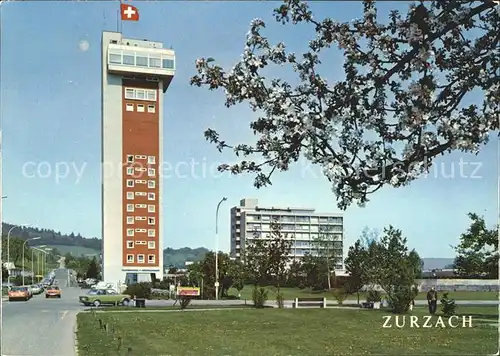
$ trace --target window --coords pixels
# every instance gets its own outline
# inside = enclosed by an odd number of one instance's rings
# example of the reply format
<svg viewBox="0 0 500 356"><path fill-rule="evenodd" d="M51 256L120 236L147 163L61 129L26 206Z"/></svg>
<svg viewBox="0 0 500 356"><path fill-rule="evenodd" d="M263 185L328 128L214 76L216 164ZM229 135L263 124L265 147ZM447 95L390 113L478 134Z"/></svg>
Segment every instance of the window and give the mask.
<svg viewBox="0 0 500 356"><path fill-rule="evenodd" d="M137 107L137 112L145 112L145 110L144 105L140 104L138 104Z"/></svg>
<svg viewBox="0 0 500 356"><path fill-rule="evenodd" d="M136 216L135 219L137 221L142 221L146 220L146 217Z"/></svg>
<svg viewBox="0 0 500 356"><path fill-rule="evenodd" d="M148 237L155 237L155 229L148 229Z"/></svg>
<svg viewBox="0 0 500 356"><path fill-rule="evenodd" d="M127 224L134 224L134 217L132 216L128 216L127 219Z"/></svg>
<svg viewBox="0 0 500 356"><path fill-rule="evenodd" d="M155 249L155 241L148 241L148 249Z"/></svg>
<svg viewBox="0 0 500 356"><path fill-rule="evenodd" d="M148 65L148 57L138 56L136 56L136 65L138 66L147 67Z"/></svg>
<svg viewBox="0 0 500 356"><path fill-rule="evenodd" d="M147 96L147 100L150 101L156 101L156 90L147 90L146 94Z"/></svg>
<svg viewBox="0 0 500 356"><path fill-rule="evenodd" d="M161 58L150 57L149 60L149 66L152 67L157 68L161 68Z"/></svg>
<svg viewBox="0 0 500 356"><path fill-rule="evenodd" d="M144 256L143 254L139 254L138 256L137 254L137 262L140 263L144 263Z"/></svg>
<svg viewBox="0 0 500 356"><path fill-rule="evenodd" d="M155 156L148 156L148 164L154 164L156 163Z"/></svg>
<svg viewBox="0 0 500 356"><path fill-rule="evenodd" d="M131 88L126 88L125 91L125 98L128 99L134 99L135 97L135 90Z"/></svg>
<svg viewBox="0 0 500 356"><path fill-rule="evenodd" d="M135 159L144 160L142 159L147 159L147 156L143 155L137 155L136 154Z"/></svg>
<svg viewBox="0 0 500 356"><path fill-rule="evenodd" d="M145 241L136 241L135 244L138 245L145 245L148 243Z"/></svg>
<svg viewBox="0 0 500 356"><path fill-rule="evenodd" d="M155 193L148 193L148 200L153 200L154 202L155 198Z"/></svg>
<svg viewBox="0 0 500 356"><path fill-rule="evenodd" d="M138 100L145 100L146 98L145 90L143 89L136 89L135 92L135 98Z"/></svg>
<svg viewBox="0 0 500 356"><path fill-rule="evenodd" d="M148 113L155 113L155 105L148 105Z"/></svg>
<svg viewBox="0 0 500 356"><path fill-rule="evenodd" d="M134 204L127 204L127 212L134 212Z"/></svg>
<svg viewBox="0 0 500 356"><path fill-rule="evenodd" d="M145 233L146 231L146 229L136 229L135 232L141 233Z"/></svg>
<svg viewBox="0 0 500 356"><path fill-rule="evenodd" d="M127 229L127 236L131 237L134 236L134 229Z"/></svg>
<svg viewBox="0 0 500 356"><path fill-rule="evenodd" d="M136 204L135 207L138 208L146 208L147 205L145 204Z"/></svg>
<svg viewBox="0 0 500 356"><path fill-rule="evenodd" d="M130 249L134 248L134 242L132 241L127 241L127 248Z"/></svg>
<svg viewBox="0 0 500 356"><path fill-rule="evenodd" d="M110 53L109 56L109 62L113 64L121 64L122 62L122 58L121 53Z"/></svg>
<svg viewBox="0 0 500 356"><path fill-rule="evenodd" d="M154 213L155 211L155 205L148 205L148 212L150 213Z"/></svg>
<svg viewBox="0 0 500 356"><path fill-rule="evenodd" d="M144 168L135 168L135 171L142 172L146 171L148 169Z"/></svg>
<svg viewBox="0 0 500 356"><path fill-rule="evenodd" d="M155 263L155 255L151 254L149 255L148 256L148 263Z"/></svg>
<svg viewBox="0 0 500 356"><path fill-rule="evenodd" d="M161 61L163 62L162 65L163 63L163 68L168 69L174 69L174 60L170 59L165 59L165 58Z"/></svg>
<svg viewBox="0 0 500 356"><path fill-rule="evenodd" d="M132 179L127 179L127 187L134 187L134 180Z"/></svg>
<svg viewBox="0 0 500 356"><path fill-rule="evenodd" d="M135 65L135 55L133 54L125 54L124 52L123 57L123 64L126 65Z"/></svg>
<svg viewBox="0 0 500 356"><path fill-rule="evenodd" d="M127 155L127 162L129 163L133 163L134 161L134 155Z"/></svg>
<svg viewBox="0 0 500 356"><path fill-rule="evenodd" d="M133 263L134 261L134 255L130 254L128 254L127 257L127 262L129 263Z"/></svg>
<svg viewBox="0 0 500 356"><path fill-rule="evenodd" d="M157 90L153 89L148 89L148 90L137 88L126 88L125 91L125 98L127 99L140 100L155 101L156 103L157 97Z"/></svg>
<svg viewBox="0 0 500 356"><path fill-rule="evenodd" d="M138 196L146 196L146 192L135 192L135 195Z"/></svg>
<svg viewBox="0 0 500 356"><path fill-rule="evenodd" d="M133 175L134 173L134 168L132 167L127 167L127 175Z"/></svg>
<svg viewBox="0 0 500 356"><path fill-rule="evenodd" d="M148 220L148 225L154 225L155 223L155 218L153 217L149 217Z"/></svg>
<svg viewBox="0 0 500 356"><path fill-rule="evenodd" d="M148 182L145 180L136 180L135 183L138 184L145 184Z"/></svg>
<svg viewBox="0 0 500 356"><path fill-rule="evenodd" d="M134 192L127 192L127 199L129 200L133 200L134 198Z"/></svg>
<svg viewBox="0 0 500 356"><path fill-rule="evenodd" d="M157 183L153 180L149 180L148 183L148 188L153 189L155 188L155 183Z"/></svg>
<svg viewBox="0 0 500 356"><path fill-rule="evenodd" d="M153 177L156 175L155 169L153 168L148 168L148 176Z"/></svg>
<svg viewBox="0 0 500 356"><path fill-rule="evenodd" d="M126 106L126 111L133 112L134 110L134 104L127 103Z"/></svg>

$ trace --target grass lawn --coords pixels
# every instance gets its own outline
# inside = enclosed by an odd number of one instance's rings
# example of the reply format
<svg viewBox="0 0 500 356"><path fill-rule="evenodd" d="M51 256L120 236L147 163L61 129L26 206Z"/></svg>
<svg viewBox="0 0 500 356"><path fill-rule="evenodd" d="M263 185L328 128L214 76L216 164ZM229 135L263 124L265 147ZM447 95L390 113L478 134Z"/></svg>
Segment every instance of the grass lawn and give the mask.
<svg viewBox="0 0 500 356"><path fill-rule="evenodd" d="M478 320L498 321L498 309L494 307L459 307L458 312L463 315L473 315L473 328L410 328L408 324L402 328L383 328L383 315L390 315L386 311L354 309L257 309L159 313L79 313L77 319L78 326L77 337L80 356L139 355L219 356L224 355L238 356L269 355L277 356L358 355L429 355L494 354L498 349L498 329ZM99 329L99 319L111 326L108 332ZM423 317L426 308L418 308L412 314ZM119 337L122 345L118 351Z"/></svg>
<svg viewBox="0 0 500 356"><path fill-rule="evenodd" d="M280 288L286 300L291 300L300 297L325 297L328 299L334 299L333 294L330 292L321 291L317 292L310 289L286 288ZM498 300L498 293L494 292L476 292L456 291L458 292L449 291L449 297L458 300ZM252 292L253 286L247 286L241 291L241 299L252 299ZM276 289L273 287L267 287L270 291L269 296L269 300L275 300L274 293ZM426 292L420 292L416 299L421 300L426 300ZM238 291L234 289L229 289L229 295L238 296ZM366 293L360 293L360 300L366 300ZM355 300L357 299L356 295L350 295L347 300ZM439 292L440 297L444 292Z"/></svg>

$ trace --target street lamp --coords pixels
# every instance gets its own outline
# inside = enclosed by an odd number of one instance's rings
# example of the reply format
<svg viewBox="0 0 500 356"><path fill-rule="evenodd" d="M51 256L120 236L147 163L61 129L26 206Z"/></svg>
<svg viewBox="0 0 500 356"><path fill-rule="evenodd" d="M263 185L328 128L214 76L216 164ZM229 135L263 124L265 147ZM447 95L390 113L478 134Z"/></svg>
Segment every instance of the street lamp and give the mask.
<svg viewBox="0 0 500 356"><path fill-rule="evenodd" d="M24 243L23 242L22 253L22 283L23 287L25 285L24 281L25 273L25 266L24 262L25 254L24 252L26 244L29 241L38 240L42 238L40 237L33 237L35 238L30 238L26 239Z"/></svg>
<svg viewBox="0 0 500 356"><path fill-rule="evenodd" d="M34 247L30 247L32 248L32 267L33 265L33 250L35 250L44 253L44 259L46 260L48 254L48 252L42 249ZM37 262L37 267L38 275L40 275L40 255L38 255ZM42 276L44 276L44 261L42 258L41 263ZM45 262L45 269L46 267L46 261Z"/></svg>
<svg viewBox="0 0 500 356"><path fill-rule="evenodd" d="M216 210L216 219L215 223L216 227L215 240L215 297L217 301L218 299L219 280L218 271L218 217L220 205L225 201L227 200L227 197L223 197L219 203L218 204Z"/></svg>
<svg viewBox="0 0 500 356"><path fill-rule="evenodd" d="M8 232L7 237L7 270L9 271L7 279L8 279L8 285L10 285L10 236L12 231L17 228L26 227L31 225L27 224L22 224L20 225L16 225L11 227ZM6 198L6 196L5 196L1 199Z"/></svg>

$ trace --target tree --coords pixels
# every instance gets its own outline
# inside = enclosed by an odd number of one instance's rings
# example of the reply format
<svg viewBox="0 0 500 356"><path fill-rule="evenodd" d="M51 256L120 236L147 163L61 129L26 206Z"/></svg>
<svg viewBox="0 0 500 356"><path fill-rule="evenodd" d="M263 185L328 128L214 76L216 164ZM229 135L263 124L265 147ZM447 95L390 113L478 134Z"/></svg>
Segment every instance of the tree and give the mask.
<svg viewBox="0 0 500 356"><path fill-rule="evenodd" d="M475 277L484 276L496 279L498 278L498 234L497 230L487 228L484 218L470 212L467 216L471 219L471 224L467 231L460 238L460 244L456 247L457 255L454 262L454 267L458 275L465 277Z"/></svg>
<svg viewBox="0 0 500 356"><path fill-rule="evenodd" d="M415 250L409 250L407 246L407 239L403 236L401 231L391 226L384 229L384 234L379 242L373 243L368 250L368 261L367 266L374 266L368 270L368 279L379 286L384 290L395 313L402 313L407 311L409 304L416 296L415 284L415 280L421 277L422 269L422 261Z"/></svg>
<svg viewBox="0 0 500 356"><path fill-rule="evenodd" d="M332 266L333 269L337 261L343 257L338 255L338 251L342 252L342 240L337 238L338 234L334 233L332 227L328 226L329 227L321 227L317 238L313 240L313 245L317 251L317 255L323 262L327 271L326 276L327 284L329 291L331 288Z"/></svg>
<svg viewBox="0 0 500 356"><path fill-rule="evenodd" d="M290 253L293 242L286 233L282 233L282 227L278 220L273 220L270 225L271 233L266 238L262 238L259 234L255 234L253 239L248 242L245 250L244 259L244 263L248 279L256 286L260 285L264 285L273 281L278 290L278 295L280 292L280 286L284 282L287 266L291 259Z"/></svg>
<svg viewBox="0 0 500 356"><path fill-rule="evenodd" d="M324 262L320 257L311 255L312 254L306 254L302 259L302 269L305 276L305 286L312 288L314 290L323 290L328 287L327 283L328 271Z"/></svg>
<svg viewBox="0 0 500 356"><path fill-rule="evenodd" d="M230 147L241 160L238 164L222 164L218 169L236 174L247 172L256 174L254 185L258 188L271 184L271 176L276 170L285 171L303 155L314 164L322 166L342 209L355 202L363 206L368 200L368 195L387 185L398 187L408 184L429 168L436 157L457 150L476 153L488 140L488 134L498 129L498 112L500 108L499 83L497 70L500 64L496 50L500 44L498 32L500 21L493 1L436 1L413 4L406 14L391 10L388 23L378 23L375 2L364 0L364 13L360 19L343 23L313 15L308 4L299 0L286 0L274 12L275 20L283 24L311 25L316 33L315 38L308 42L308 51L300 56L288 51L282 41L274 45L262 33L266 23L258 18L251 22L241 60L228 71L215 64L214 58L201 58L196 61L197 75L191 78L191 85L225 90L227 108L245 101L259 116L249 125L258 139L254 145L229 145L212 127L205 132L205 138L216 145L219 151ZM336 46L343 52L345 78L329 84L319 67L321 63L320 53ZM281 78L266 77L262 72L275 73L275 66L290 66L301 81L296 85ZM466 105L466 98L474 90L483 98L481 105Z"/></svg>
<svg viewBox="0 0 500 356"><path fill-rule="evenodd" d="M357 240L354 245L349 248L348 254L345 260L345 266L346 270L350 275L348 284L348 288L349 292L356 293L357 297L357 303L360 304L360 299L359 292L363 287L363 286L369 282L368 274L367 273L369 269L368 263L370 262L368 252L366 247L362 244L361 240Z"/></svg>
<svg viewBox="0 0 500 356"><path fill-rule="evenodd" d="M9 273L6 267L2 264L2 265L1 269L2 268L1 272L2 274L1 281L4 282L8 280Z"/></svg>
<svg viewBox="0 0 500 356"><path fill-rule="evenodd" d="M298 260L293 260L289 267L288 271L287 280L287 285L290 287L297 287L301 289L305 288L305 280L304 275L305 277L302 261Z"/></svg>
<svg viewBox="0 0 500 356"><path fill-rule="evenodd" d="M99 277L95 277L87 276L87 272L89 271L90 265L92 260L85 256L75 257L69 254L65 257L66 262L65 267L73 270L77 273L79 273L86 276L86 278L97 278ZM98 271L97 276L99 273L99 268ZM95 261L95 256L94 259Z"/></svg>
<svg viewBox="0 0 500 356"><path fill-rule="evenodd" d="M99 268L96 259L96 257L93 257L89 264L85 274L87 278L92 278L97 279L97 278L99 274Z"/></svg>
<svg viewBox="0 0 500 356"><path fill-rule="evenodd" d="M192 264L188 268L188 277L190 282L200 286L203 284L203 291L204 297L213 298L215 297L215 253L211 251L206 253L203 260ZM226 296L233 283L233 276L231 276L232 266L235 262L230 259L229 255L221 252L218 253L218 278L221 287L219 291L220 296Z"/></svg>
<svg viewBox="0 0 500 356"><path fill-rule="evenodd" d="M15 266L19 266L22 262L23 252L24 247L24 256L25 260L31 261L31 251L27 242L25 245L25 240L15 237L11 236L9 240L9 254L10 262L14 264ZM7 239L3 237L2 242L2 260L7 262Z"/></svg>

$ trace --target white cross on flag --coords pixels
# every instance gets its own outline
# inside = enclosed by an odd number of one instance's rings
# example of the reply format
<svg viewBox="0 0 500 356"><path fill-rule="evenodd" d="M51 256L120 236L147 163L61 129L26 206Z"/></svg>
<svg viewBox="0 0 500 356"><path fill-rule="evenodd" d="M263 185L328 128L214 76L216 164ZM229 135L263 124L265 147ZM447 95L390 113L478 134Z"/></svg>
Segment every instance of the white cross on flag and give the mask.
<svg viewBox="0 0 500 356"><path fill-rule="evenodd" d="M139 14L138 9L134 6L122 3L121 5L120 3L121 16L121 20L124 21L138 21L139 19Z"/></svg>

